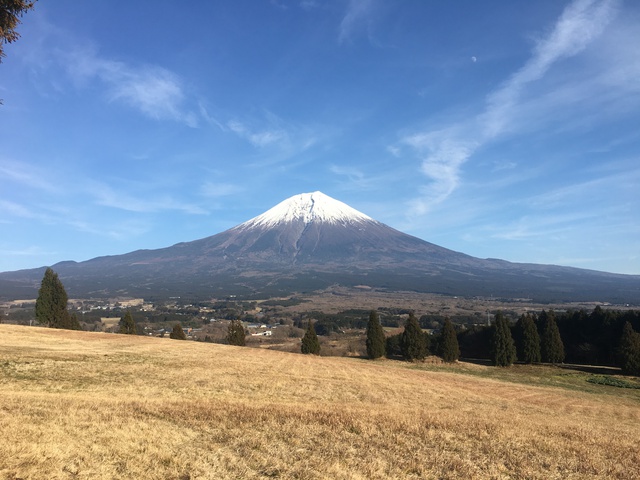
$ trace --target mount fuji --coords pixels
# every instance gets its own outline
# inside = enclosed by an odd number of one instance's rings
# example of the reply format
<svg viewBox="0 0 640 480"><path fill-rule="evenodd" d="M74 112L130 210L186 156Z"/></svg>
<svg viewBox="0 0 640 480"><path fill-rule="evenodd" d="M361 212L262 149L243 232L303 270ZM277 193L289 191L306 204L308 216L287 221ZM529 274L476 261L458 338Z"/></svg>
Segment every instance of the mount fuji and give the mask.
<svg viewBox="0 0 640 480"><path fill-rule="evenodd" d="M312 192L293 196L256 217L217 235L156 250L141 250L117 256L100 257L82 262L62 262L53 266L72 297L131 295L153 298L184 296L202 299L227 295L266 296L321 289L331 285L360 286L389 290L406 290L466 296L489 296L566 301L586 300L619 303L640 303L640 276L614 274L560 266L515 263L494 259L480 259L444 248L398 231L320 192ZM34 299L44 272L43 268L0 273L0 297Z"/></svg>

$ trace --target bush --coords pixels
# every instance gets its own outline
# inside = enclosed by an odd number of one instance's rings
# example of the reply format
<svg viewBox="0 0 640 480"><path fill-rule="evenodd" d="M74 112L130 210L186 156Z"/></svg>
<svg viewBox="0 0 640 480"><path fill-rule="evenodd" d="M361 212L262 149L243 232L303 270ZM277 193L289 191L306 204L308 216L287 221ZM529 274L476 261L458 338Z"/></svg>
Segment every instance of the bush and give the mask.
<svg viewBox="0 0 640 480"><path fill-rule="evenodd" d="M186 340L186 336L180 324L175 324L170 334L170 338L173 339L182 340Z"/></svg>
<svg viewBox="0 0 640 480"><path fill-rule="evenodd" d="M246 334L243 326L241 320L234 320L228 325L227 337L227 341L229 345L240 346L245 346L245 340Z"/></svg>

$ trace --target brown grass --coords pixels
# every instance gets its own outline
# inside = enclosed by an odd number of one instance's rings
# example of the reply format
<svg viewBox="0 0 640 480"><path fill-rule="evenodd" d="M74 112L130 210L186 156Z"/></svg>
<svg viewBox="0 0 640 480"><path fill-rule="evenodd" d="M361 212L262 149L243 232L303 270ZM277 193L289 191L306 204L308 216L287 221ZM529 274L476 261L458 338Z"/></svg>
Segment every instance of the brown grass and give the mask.
<svg viewBox="0 0 640 480"><path fill-rule="evenodd" d="M76 478L292 478L309 479L438 478L559 478L640 478L640 392L626 390L623 395L611 387L587 385L593 390L583 391L572 383L555 386L526 385L503 379L490 367L422 365L330 357L314 357L266 350L128 336L0 325L0 478ZM540 376L558 373L540 368Z"/></svg>

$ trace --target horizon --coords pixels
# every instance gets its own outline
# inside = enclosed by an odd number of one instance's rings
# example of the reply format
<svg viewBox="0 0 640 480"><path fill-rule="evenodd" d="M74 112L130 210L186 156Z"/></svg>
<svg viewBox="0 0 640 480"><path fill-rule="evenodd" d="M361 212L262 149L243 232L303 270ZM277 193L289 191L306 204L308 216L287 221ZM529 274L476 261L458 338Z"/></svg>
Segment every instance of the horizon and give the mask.
<svg viewBox="0 0 640 480"><path fill-rule="evenodd" d="M426 3L391 5L376 0L286 1L213 5L201 1L184 10L164 1L154 6L128 5L125 16L121 6L105 0L83 4L62 0L53 5L38 1L17 29L22 38L4 47L6 56L0 64L0 185L0 273L170 246L221 233L259 215L293 195L317 190L392 228L446 248L480 258L498 258L512 262L567 266L613 273L640 275L640 133L636 128L640 114L640 54L634 46L640 35L640 5L614 0L547 1L514 5L498 2L443 5Z"/></svg>

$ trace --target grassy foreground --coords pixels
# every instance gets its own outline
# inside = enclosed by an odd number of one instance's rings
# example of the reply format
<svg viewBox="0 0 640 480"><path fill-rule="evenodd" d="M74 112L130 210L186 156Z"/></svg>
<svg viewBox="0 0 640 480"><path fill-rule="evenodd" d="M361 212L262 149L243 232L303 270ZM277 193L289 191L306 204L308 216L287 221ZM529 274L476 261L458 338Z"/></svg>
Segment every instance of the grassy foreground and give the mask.
<svg viewBox="0 0 640 480"><path fill-rule="evenodd" d="M273 351L139 337L0 325L0 479L72 478L304 478L360 479L389 478L580 478L640 478L640 391L590 384L573 375L566 381L551 368L528 369L522 378L547 378L540 385L514 383L514 369L508 369L502 379L498 368L464 365L457 367L419 366L385 360L374 362L347 358L306 356Z"/></svg>

